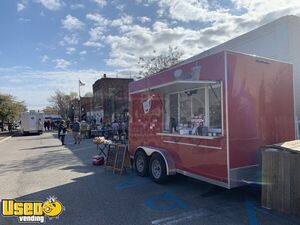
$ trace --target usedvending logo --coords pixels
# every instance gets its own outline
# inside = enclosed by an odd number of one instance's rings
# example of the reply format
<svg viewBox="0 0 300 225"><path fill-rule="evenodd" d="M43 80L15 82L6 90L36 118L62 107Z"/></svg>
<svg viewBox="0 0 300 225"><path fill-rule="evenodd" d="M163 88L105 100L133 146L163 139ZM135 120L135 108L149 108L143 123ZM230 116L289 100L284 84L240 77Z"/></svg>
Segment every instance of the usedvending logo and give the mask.
<svg viewBox="0 0 300 225"><path fill-rule="evenodd" d="M39 201L28 201L24 202L20 201L16 201L13 199L3 199L1 206L1 212L4 217L17 217L19 223L23 223L21 222L28 223L28 222L35 223L46 223L46 218L47 216L50 220L54 218L59 218L59 216L65 209L61 202L57 200L57 198L51 195L45 202Z"/></svg>

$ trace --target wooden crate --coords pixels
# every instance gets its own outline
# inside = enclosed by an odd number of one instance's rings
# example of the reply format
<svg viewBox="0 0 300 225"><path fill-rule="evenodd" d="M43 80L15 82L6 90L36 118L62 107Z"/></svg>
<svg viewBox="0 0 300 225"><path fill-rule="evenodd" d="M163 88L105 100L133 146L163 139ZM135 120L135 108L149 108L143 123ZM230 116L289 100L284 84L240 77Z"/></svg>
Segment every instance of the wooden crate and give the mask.
<svg viewBox="0 0 300 225"><path fill-rule="evenodd" d="M295 214L300 215L300 141L293 141L270 146L262 151L262 179L263 183L262 192L262 207L278 210L283 212Z"/></svg>

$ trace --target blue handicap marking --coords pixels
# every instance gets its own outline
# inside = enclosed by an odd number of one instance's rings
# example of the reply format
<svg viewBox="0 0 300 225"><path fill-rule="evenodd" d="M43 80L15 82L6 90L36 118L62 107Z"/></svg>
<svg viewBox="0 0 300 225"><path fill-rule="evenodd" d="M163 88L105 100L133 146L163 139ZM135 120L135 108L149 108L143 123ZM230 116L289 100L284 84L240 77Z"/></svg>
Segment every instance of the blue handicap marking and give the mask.
<svg viewBox="0 0 300 225"><path fill-rule="evenodd" d="M150 182L152 182L148 179L135 176L133 177L131 177L120 183L119 183L116 185L114 187L115 190L120 190L136 187L142 186Z"/></svg>
<svg viewBox="0 0 300 225"><path fill-rule="evenodd" d="M165 192L165 193L153 196L153 197L148 198L145 202L145 203L149 208L160 211L167 211L175 209L186 209L187 207L187 205L178 197L172 192Z"/></svg>
<svg viewBox="0 0 300 225"><path fill-rule="evenodd" d="M253 203L247 196L245 200L245 205L247 212L248 217L249 225L258 225L256 214L255 208Z"/></svg>

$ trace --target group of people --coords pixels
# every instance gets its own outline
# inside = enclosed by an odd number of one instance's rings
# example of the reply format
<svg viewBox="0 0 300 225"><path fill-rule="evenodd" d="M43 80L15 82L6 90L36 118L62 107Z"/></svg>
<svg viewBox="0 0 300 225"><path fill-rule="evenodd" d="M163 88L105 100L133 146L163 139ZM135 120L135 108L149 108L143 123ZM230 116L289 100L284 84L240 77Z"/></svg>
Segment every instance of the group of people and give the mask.
<svg viewBox="0 0 300 225"><path fill-rule="evenodd" d="M111 127L113 131L114 134L118 134L127 133L128 128L127 127L127 123L123 121L124 122L119 121L119 122L115 120L111 125Z"/></svg>
<svg viewBox="0 0 300 225"><path fill-rule="evenodd" d="M74 144L80 144L82 138L88 138L89 136L90 128L89 124L85 121L79 122L77 118L75 120L70 127L71 128L74 141ZM116 120L111 124L107 127L111 127L113 134L120 134L118 135L124 134L128 135L128 126L126 122L122 122ZM61 141L63 146L65 143L65 136L67 132L67 127L69 127L64 120L61 120L61 121L58 128L58 136Z"/></svg>
<svg viewBox="0 0 300 225"><path fill-rule="evenodd" d="M44 123L44 130L47 131L48 129L48 131L53 129L55 125L53 124L55 123L49 120L45 120Z"/></svg>
<svg viewBox="0 0 300 225"><path fill-rule="evenodd" d="M82 138L88 138L89 134L89 126L87 122L83 120L81 123L77 120L76 118L72 125L72 128L71 126L74 142L74 144L80 144ZM67 127L64 120L61 120L58 130L58 136L62 143L62 145L65 145L65 136L67 131Z"/></svg>

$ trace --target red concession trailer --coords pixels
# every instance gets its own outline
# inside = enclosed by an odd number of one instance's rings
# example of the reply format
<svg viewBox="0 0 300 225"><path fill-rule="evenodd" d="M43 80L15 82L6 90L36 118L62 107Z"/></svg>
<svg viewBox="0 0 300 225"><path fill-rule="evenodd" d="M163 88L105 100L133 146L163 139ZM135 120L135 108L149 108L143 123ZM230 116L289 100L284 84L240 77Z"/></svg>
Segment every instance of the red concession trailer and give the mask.
<svg viewBox="0 0 300 225"><path fill-rule="evenodd" d="M291 64L264 58L228 51L224 51L192 62L182 63L167 70L129 84L129 152L134 161L138 175L143 176L150 174L153 180L157 182L163 182L167 176L178 173L227 188L233 188L253 181L253 176L258 168L259 150L261 146L268 145L295 139L295 125L293 73Z"/></svg>

